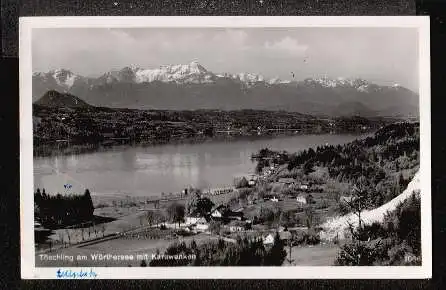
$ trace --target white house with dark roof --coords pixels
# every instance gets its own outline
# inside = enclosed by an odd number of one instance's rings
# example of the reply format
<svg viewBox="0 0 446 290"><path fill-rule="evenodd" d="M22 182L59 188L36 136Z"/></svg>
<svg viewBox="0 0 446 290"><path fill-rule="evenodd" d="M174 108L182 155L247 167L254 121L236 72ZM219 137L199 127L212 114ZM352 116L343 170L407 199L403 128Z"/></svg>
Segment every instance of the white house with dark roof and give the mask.
<svg viewBox="0 0 446 290"><path fill-rule="evenodd" d="M223 218L223 211L222 213L221 209L216 209L211 212L211 216L214 218L220 219Z"/></svg>
<svg viewBox="0 0 446 290"><path fill-rule="evenodd" d="M211 217L217 219L221 219L223 218L225 213L228 209L227 210L227 206L223 205L218 205L220 206L214 207L211 211Z"/></svg>

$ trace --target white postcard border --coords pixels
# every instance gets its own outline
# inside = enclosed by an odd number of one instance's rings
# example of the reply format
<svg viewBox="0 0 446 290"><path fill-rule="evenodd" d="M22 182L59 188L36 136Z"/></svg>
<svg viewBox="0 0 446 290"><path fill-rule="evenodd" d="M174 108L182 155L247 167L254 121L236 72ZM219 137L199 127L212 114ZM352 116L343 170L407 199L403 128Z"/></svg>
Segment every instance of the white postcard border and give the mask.
<svg viewBox="0 0 446 290"><path fill-rule="evenodd" d="M243 27L404 27L418 28L419 33L420 109L420 178L421 188L422 266L402 266L382 267L368 266L356 267L334 266L241 267L73 267L61 269L93 271L97 274L97 279L211 279L219 278L234 279L254 278L259 279L297 279L301 278L318 279L415 279L430 278L432 274L431 190L430 75L430 28L428 16L308 16L299 17L289 16L284 17L272 16L258 17L232 16L194 16L110 17L28 17L20 18L19 33L20 89L20 216L21 240L21 276L25 279L56 279L57 267L35 267L34 237L33 174L32 100L32 63L31 48L32 28L88 28L92 27L113 28L154 27L226 27L230 28Z"/></svg>

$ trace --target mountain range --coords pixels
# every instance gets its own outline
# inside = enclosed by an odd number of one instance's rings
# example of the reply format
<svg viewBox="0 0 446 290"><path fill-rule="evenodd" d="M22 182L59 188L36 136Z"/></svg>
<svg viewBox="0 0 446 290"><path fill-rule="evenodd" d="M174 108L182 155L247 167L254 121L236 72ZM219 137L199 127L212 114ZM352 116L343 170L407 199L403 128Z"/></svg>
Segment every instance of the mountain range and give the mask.
<svg viewBox="0 0 446 290"><path fill-rule="evenodd" d="M230 73L217 74L209 71L197 62L179 65L166 65L153 69L144 69L137 66L131 66L105 73L98 77L85 77L64 69L51 70L45 73L33 73L33 103L47 92L53 90L75 96L90 105L117 108L160 109L180 110L211 109L231 110L246 109L293 111L308 114L317 114L335 116L359 115L364 117L377 116L405 117L410 116L418 116L418 94L398 85L388 86L381 86L362 79L330 78L310 78L300 81L282 80L278 78L268 79L259 74L249 73L230 74Z"/></svg>

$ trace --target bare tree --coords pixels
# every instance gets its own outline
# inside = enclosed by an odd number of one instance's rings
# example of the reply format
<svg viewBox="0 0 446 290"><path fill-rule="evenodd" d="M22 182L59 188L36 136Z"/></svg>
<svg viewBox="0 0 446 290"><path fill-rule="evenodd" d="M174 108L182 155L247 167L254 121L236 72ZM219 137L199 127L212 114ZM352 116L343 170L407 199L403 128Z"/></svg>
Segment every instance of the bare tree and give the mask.
<svg viewBox="0 0 446 290"><path fill-rule="evenodd" d="M102 237L104 237L106 229L105 224L101 224L100 230L102 231Z"/></svg>
<svg viewBox="0 0 446 290"><path fill-rule="evenodd" d="M71 233L70 229L65 229L66 235L68 239L68 244L71 244Z"/></svg>
<svg viewBox="0 0 446 290"><path fill-rule="evenodd" d="M95 236L96 239L98 235L98 228L96 224L94 222L93 225L93 229Z"/></svg>
<svg viewBox="0 0 446 290"><path fill-rule="evenodd" d="M291 237L288 241L289 253L289 257L287 259L288 262L291 266L294 261L294 259L292 259L292 253L293 241L295 237L294 233L293 232L289 232L291 233Z"/></svg>
<svg viewBox="0 0 446 290"><path fill-rule="evenodd" d="M304 210L306 223L307 227L310 228L312 227L314 222L315 216L314 210L312 205L307 205Z"/></svg>
<svg viewBox="0 0 446 290"><path fill-rule="evenodd" d="M367 183L364 177L362 175L358 180L357 184L353 186L352 194L349 199L344 200L344 202L354 215L355 214L358 218L358 230L362 230L363 222L361 218L361 214L363 210L367 208L369 204L369 198L367 188Z"/></svg>
<svg viewBox="0 0 446 290"><path fill-rule="evenodd" d="M167 211L168 210L169 217L174 223L178 222L178 226L180 227L181 222L184 222L185 210L185 209L184 205L177 203L173 203L168 207Z"/></svg>
<svg viewBox="0 0 446 290"><path fill-rule="evenodd" d="M64 245L64 238L63 231L59 231L58 233L58 237L59 241L63 244L61 245Z"/></svg>
<svg viewBox="0 0 446 290"><path fill-rule="evenodd" d="M140 215L139 218L140 226L142 227L144 224L145 217L142 215Z"/></svg>
<svg viewBox="0 0 446 290"><path fill-rule="evenodd" d="M146 215L146 219L150 227L154 223L156 223L157 216L156 216L155 212L154 212L150 210L148 211L147 211Z"/></svg>
<svg viewBox="0 0 446 290"><path fill-rule="evenodd" d="M80 228L82 241L86 240L85 239L84 236L85 228L82 227Z"/></svg>
<svg viewBox="0 0 446 290"><path fill-rule="evenodd" d="M344 202L350 210L358 219L358 227L352 221L347 221L349 230L351 234L352 241L356 244L356 247L351 249L351 253L345 247L344 252L356 265L360 265L362 256L366 254L366 249L363 247L362 242L363 237L361 235L363 227L363 221L361 217L362 212L368 207L370 200L368 193L367 184L367 180L362 175L358 180L356 185L353 186L352 194L350 198L344 201Z"/></svg>

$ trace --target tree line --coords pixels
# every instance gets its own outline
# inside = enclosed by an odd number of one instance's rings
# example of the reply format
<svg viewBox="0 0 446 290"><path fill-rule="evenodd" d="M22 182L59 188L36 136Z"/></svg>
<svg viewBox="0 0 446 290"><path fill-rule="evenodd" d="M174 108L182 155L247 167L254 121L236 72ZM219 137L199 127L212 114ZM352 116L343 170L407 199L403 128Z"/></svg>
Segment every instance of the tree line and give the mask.
<svg viewBox="0 0 446 290"><path fill-rule="evenodd" d="M335 131L342 132L348 132L357 131L358 125L365 124L369 130L389 122L388 120L370 120L362 118L325 120L310 116L287 112L277 111L257 111L253 110L237 111L216 111L212 110L182 111L157 111L122 109L114 109L93 107L83 108L53 108L33 105L33 116L41 118L34 131L34 138L37 144L51 144L56 139L68 139L73 144L100 143L111 138L122 138L121 142L154 143L164 142L179 136L200 140L200 138L213 138L218 135L217 131L229 129L239 131L241 135L250 136L257 136L259 128L265 134L272 134L268 129L283 129L310 133Z"/></svg>
<svg viewBox="0 0 446 290"><path fill-rule="evenodd" d="M42 223L43 226L50 228L54 228L72 225L93 220L93 216L94 208L90 192L87 188L83 195L69 194L71 195L62 195L59 193L55 195L51 195L46 193L44 188L41 193L39 187L34 194L35 214L35 218Z"/></svg>

